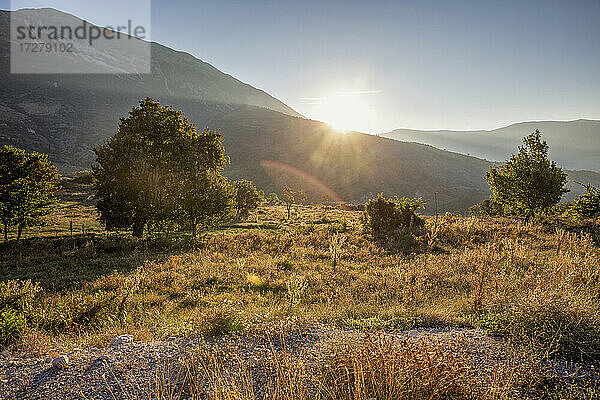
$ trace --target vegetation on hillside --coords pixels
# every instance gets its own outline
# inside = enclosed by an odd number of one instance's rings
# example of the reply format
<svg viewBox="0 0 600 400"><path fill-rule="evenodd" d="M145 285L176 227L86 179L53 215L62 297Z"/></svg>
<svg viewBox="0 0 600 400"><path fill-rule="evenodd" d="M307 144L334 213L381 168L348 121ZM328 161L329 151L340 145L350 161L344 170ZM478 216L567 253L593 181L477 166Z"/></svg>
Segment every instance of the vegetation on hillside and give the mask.
<svg viewBox="0 0 600 400"><path fill-rule="evenodd" d="M568 192L564 187L567 181L567 176L561 168L548 159L548 144L541 139L541 131L537 130L523 139L523 146L519 146L519 152L515 154L504 164L491 167L490 171L486 174L486 178L492 189L494 201L502 205L506 212L517 215L523 215L529 220L537 213L544 212L559 202L564 194Z"/></svg>

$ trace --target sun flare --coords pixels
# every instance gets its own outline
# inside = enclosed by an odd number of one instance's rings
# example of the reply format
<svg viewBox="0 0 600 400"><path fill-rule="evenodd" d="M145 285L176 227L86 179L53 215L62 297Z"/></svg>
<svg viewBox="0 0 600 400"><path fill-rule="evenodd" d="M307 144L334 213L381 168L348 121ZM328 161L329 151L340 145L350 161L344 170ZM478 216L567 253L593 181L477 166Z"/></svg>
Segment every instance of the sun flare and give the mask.
<svg viewBox="0 0 600 400"><path fill-rule="evenodd" d="M348 130L367 132L371 130L371 125L373 121L373 110L363 98L360 93L350 92L338 92L329 96L320 99L315 105L315 114L316 119L321 120L329 124L335 129L345 131L350 131Z"/></svg>

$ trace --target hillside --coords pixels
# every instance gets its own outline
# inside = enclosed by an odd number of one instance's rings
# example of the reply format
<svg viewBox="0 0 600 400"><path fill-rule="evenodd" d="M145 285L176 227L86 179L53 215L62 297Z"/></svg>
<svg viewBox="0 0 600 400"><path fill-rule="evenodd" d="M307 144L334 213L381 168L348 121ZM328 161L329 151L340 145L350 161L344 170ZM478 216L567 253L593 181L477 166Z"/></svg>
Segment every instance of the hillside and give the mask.
<svg viewBox="0 0 600 400"><path fill-rule="evenodd" d="M100 74L12 75L8 73L10 69L9 54L10 19L43 18L43 22L53 21L53 25L64 25L75 26L81 23L79 19L71 15L52 9L29 9L12 12L0 11L0 73L4 96L20 95L27 91L35 93L52 95L67 90L107 90L115 95L154 96L175 95L179 98L251 105L273 109L290 115L299 116L294 110L265 92L244 83L187 53L176 51L156 43L151 43L151 74ZM139 46L134 45L124 48L115 46L111 48L110 59L97 45L84 56L106 63L111 63L115 71L119 70L120 63L129 62L137 56L131 52L139 51ZM137 38L132 43L140 42ZM77 57L76 52L71 58Z"/></svg>
<svg viewBox="0 0 600 400"><path fill-rule="evenodd" d="M521 139L527 134L539 129L550 147L550 156L560 165L569 169L582 170L600 171L600 121L582 119L574 121L554 121L524 122L489 131L482 130L476 131L427 131L400 129L380 135L389 138L404 141L421 143L494 161L502 161L508 158L521 143Z"/></svg>

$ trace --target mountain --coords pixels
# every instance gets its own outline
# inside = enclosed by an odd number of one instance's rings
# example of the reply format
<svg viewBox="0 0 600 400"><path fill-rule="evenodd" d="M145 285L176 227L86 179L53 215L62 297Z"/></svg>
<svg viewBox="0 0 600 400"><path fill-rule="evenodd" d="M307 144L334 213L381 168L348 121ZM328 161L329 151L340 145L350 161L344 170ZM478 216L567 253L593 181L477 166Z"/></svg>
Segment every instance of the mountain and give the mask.
<svg viewBox="0 0 600 400"><path fill-rule="evenodd" d="M89 168L94 161L93 147L102 143L116 131L119 120L142 98L150 96L184 111L189 120L201 128L206 126L223 131L225 149L232 161L225 172L232 179L250 179L266 191L280 191L286 185L308 191L312 199L319 200L322 196L347 201L363 201L381 192L390 195L420 196L431 201L437 192L439 211L462 211L489 196L489 187L482 177L491 164L487 161L417 143L405 143L390 139L353 132L341 133L323 123L302 118L290 108L267 94L218 71L213 67L186 54L152 43L152 74L41 75L37 74L15 75L9 73L7 24L10 12L0 12L0 144L9 144L49 154L51 160L66 174ZM43 13L51 12L54 18L75 18L52 10L36 10ZM102 60L108 59L105 52L90 55ZM600 174L591 173L590 177L600 184ZM129 56L123 53L123 60L116 60L115 69Z"/></svg>
<svg viewBox="0 0 600 400"><path fill-rule="evenodd" d="M524 136L539 129L550 148L550 157L560 165L568 169L600 171L600 121L583 119L574 121L546 121L517 123L509 126L489 131L482 130L476 131L424 131L404 129L400 129L380 135L401 141L421 143L494 161L502 161L508 159L511 154L515 153Z"/></svg>
<svg viewBox="0 0 600 400"><path fill-rule="evenodd" d="M148 43L134 38L127 47L114 45L110 53L103 51L102 42L86 49L85 53L74 52L61 54L56 60L65 64L75 63L77 57L92 60L107 67L104 71L113 70L119 72L127 62L140 59L142 55L136 54L149 46L152 73L148 74L37 74L19 75L10 73L10 21L23 21L23 25L29 25L32 19L38 19L46 25L61 26L79 26L82 21L74 16L52 9L43 9L26 9L13 12L0 10L0 73L4 97L23 94L27 90L33 94L44 93L50 95L63 91L107 91L116 96L122 95L149 96L176 96L183 99L203 100L236 104L244 104L268 108L293 116L301 116L297 112L265 92L246 84L187 53L176 51L156 43ZM37 57L30 60L44 65L49 62L49 57ZM70 57L67 61L63 60L66 55ZM35 71L35 66L28 68Z"/></svg>

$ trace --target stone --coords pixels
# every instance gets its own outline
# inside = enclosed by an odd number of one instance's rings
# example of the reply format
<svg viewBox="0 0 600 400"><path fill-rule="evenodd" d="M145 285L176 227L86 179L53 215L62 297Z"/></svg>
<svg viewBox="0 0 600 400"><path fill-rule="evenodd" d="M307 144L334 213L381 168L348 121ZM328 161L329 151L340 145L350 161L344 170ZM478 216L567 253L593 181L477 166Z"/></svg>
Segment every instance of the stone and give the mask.
<svg viewBox="0 0 600 400"><path fill-rule="evenodd" d="M125 334L123 335L118 336L111 340L110 345L110 347L114 347L119 346L123 344L130 343L134 340L132 335Z"/></svg>
<svg viewBox="0 0 600 400"><path fill-rule="evenodd" d="M62 355L52 360L52 366L57 369L62 370L69 368L70 364L69 363L69 359L67 355Z"/></svg>

